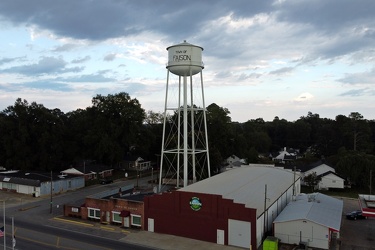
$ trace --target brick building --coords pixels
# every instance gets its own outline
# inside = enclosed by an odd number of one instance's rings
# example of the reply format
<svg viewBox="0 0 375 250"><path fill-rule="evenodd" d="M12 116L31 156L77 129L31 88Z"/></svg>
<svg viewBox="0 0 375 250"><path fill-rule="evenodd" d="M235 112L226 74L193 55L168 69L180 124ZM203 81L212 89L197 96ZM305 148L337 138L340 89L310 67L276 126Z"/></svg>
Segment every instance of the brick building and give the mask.
<svg viewBox="0 0 375 250"><path fill-rule="evenodd" d="M109 224L118 225L124 227L131 227L143 229L144 227L144 205L143 200L145 196L150 195L150 193L143 193L135 191L133 185L128 185L121 188L103 192L86 197L83 204L66 204L64 207L64 216L80 217L81 219L98 221L103 224Z"/></svg>

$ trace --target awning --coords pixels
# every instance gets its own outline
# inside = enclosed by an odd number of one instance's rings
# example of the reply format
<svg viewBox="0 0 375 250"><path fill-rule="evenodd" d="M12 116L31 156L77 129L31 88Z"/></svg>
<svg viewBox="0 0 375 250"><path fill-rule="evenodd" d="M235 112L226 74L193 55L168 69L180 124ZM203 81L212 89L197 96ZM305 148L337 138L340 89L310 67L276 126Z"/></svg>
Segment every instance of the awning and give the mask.
<svg viewBox="0 0 375 250"><path fill-rule="evenodd" d="M125 210L122 210L120 213L120 217L129 217L130 216L130 212Z"/></svg>

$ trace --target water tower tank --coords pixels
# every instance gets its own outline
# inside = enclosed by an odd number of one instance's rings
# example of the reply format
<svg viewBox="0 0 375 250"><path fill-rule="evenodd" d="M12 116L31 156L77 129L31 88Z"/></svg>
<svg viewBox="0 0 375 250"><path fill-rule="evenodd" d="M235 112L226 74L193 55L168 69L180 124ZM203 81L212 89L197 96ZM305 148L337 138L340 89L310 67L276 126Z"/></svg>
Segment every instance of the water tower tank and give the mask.
<svg viewBox="0 0 375 250"><path fill-rule="evenodd" d="M168 54L168 60L167 69L174 74L180 76L189 76L194 75L200 72L204 68L202 60L202 54L203 48L186 42L185 40L183 43L171 46L167 48Z"/></svg>

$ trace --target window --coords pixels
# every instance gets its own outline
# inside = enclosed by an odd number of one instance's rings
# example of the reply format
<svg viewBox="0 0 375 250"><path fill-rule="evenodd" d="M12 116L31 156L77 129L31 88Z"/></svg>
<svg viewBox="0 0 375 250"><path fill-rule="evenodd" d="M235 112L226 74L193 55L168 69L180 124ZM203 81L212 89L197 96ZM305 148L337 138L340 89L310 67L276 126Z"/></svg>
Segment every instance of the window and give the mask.
<svg viewBox="0 0 375 250"><path fill-rule="evenodd" d="M336 183L336 180L332 180L333 183Z"/></svg>
<svg viewBox="0 0 375 250"><path fill-rule="evenodd" d="M117 223L121 223L122 221L120 216L120 212L114 212L113 210L112 215L112 221Z"/></svg>
<svg viewBox="0 0 375 250"><path fill-rule="evenodd" d="M88 213L89 211L88 216L89 218L100 219L100 209L90 208L88 208Z"/></svg>
<svg viewBox="0 0 375 250"><path fill-rule="evenodd" d="M137 215L135 215L131 214L131 225L133 226L137 226L141 227L141 216Z"/></svg>

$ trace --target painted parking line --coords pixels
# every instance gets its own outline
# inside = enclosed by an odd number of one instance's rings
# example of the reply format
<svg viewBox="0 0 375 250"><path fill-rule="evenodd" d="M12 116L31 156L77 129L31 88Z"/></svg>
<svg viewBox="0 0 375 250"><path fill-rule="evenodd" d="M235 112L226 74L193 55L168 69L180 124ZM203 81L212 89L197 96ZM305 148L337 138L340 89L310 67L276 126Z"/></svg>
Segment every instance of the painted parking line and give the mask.
<svg viewBox="0 0 375 250"><path fill-rule="evenodd" d="M112 231L115 231L116 229L109 227L104 226L100 226L101 229Z"/></svg>
<svg viewBox="0 0 375 250"><path fill-rule="evenodd" d="M65 222L79 225L86 226L95 226L92 224L82 222L74 221L66 219L58 218L59 217L54 217L53 220L56 220Z"/></svg>
<svg viewBox="0 0 375 250"><path fill-rule="evenodd" d="M84 226L91 227L95 226L95 225L88 223L76 221L71 220L67 219L60 218L58 217L54 217L53 220L55 220L68 223ZM100 226L100 229L110 231L116 231L117 229L112 227L104 226ZM131 232L127 230L121 230L121 233L130 234Z"/></svg>

